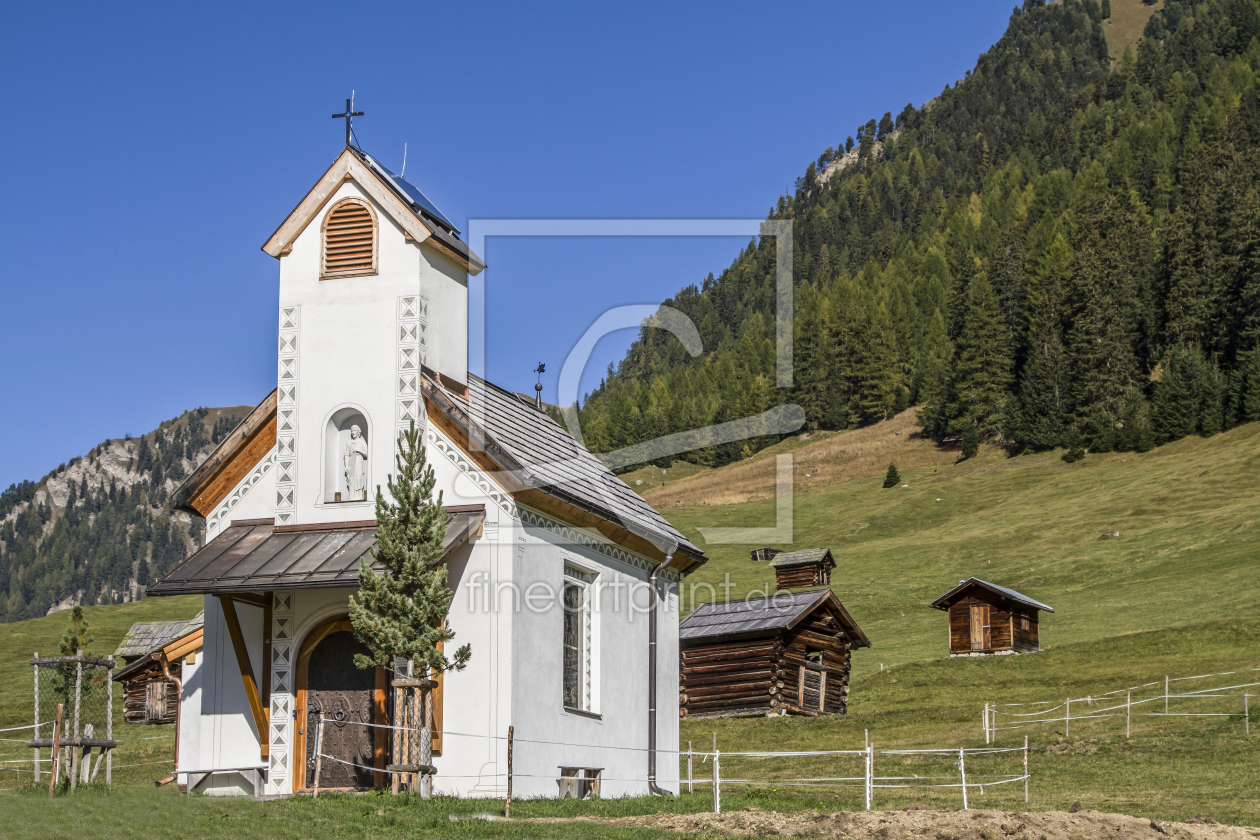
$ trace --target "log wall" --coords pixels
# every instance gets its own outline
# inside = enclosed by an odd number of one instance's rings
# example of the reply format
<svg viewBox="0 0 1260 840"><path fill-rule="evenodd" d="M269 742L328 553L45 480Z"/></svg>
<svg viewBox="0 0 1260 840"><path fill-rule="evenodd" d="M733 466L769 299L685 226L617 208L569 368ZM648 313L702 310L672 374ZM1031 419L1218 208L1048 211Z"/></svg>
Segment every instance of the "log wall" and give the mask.
<svg viewBox="0 0 1260 840"><path fill-rule="evenodd" d="M1009 651L1022 652L1035 652L1039 650L1037 611L1025 608L999 597L987 597L987 591L972 588L965 596L951 605L948 611L950 652L954 654ZM970 613L972 605L985 605L989 606L990 647L973 651L971 640L971 624ZM1029 618L1030 630L1021 630L1021 620L1025 615Z"/></svg>
<svg viewBox="0 0 1260 840"><path fill-rule="evenodd" d="M842 631L834 617L824 612L809 617L794 629L758 639L733 641L718 639L690 644L681 651L680 676L680 715L684 717L745 717L792 713L810 715L845 714L847 707L851 647L855 642Z"/></svg>
<svg viewBox="0 0 1260 840"><path fill-rule="evenodd" d="M822 564L810 564L787 567L776 568L776 586L781 590L829 585L831 576L829 567Z"/></svg>
<svg viewBox="0 0 1260 840"><path fill-rule="evenodd" d="M156 724L175 723L178 708L178 696L175 684L165 679L160 671L155 668L140 673L124 682L124 719L129 724ZM171 664L172 675L178 677L180 669L177 664Z"/></svg>

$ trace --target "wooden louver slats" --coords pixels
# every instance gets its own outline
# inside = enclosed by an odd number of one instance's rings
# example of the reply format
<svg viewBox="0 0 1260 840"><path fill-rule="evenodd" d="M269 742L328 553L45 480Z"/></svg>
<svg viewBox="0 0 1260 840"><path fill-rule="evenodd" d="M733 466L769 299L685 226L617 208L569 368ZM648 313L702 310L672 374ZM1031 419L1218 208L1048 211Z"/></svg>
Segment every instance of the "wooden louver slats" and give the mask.
<svg viewBox="0 0 1260 840"><path fill-rule="evenodd" d="M335 206L329 213L325 221L324 238L323 275L328 276L375 273L375 242L376 224L371 212L366 205L354 200L344 200Z"/></svg>

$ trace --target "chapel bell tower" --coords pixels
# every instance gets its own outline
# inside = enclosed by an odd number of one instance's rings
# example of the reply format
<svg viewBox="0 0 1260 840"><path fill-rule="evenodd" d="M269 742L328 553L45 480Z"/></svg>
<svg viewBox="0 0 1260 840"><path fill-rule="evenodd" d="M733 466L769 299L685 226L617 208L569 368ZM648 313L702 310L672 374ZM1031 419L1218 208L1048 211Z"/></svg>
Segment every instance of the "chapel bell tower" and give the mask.
<svg viewBox="0 0 1260 840"><path fill-rule="evenodd" d="M276 526L369 520L374 516L375 490L393 470L397 435L413 421L420 427L426 421L419 381L422 370L457 397L467 394L467 282L486 266L460 238L460 232L417 188L358 148L348 145L262 248L280 262L278 355L277 359Z"/></svg>

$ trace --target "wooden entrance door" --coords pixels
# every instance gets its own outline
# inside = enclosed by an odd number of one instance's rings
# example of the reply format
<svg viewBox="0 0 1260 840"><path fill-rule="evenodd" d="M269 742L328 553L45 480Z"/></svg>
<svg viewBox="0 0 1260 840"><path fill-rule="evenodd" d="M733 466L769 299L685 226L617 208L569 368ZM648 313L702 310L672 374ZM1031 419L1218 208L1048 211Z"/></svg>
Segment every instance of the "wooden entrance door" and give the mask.
<svg viewBox="0 0 1260 840"><path fill-rule="evenodd" d="M322 754L319 788L365 789L383 784L383 776L372 769L384 767L386 731L366 724L386 724L384 674L381 669L360 670L354 664L354 654L369 652L355 639L349 620L341 619L325 623L308 634L299 656L297 704L300 754L305 760L295 789L311 789L315 783L315 753L321 715L323 719Z"/></svg>
<svg viewBox="0 0 1260 840"><path fill-rule="evenodd" d="M970 610L970 630L971 650L976 651L991 650L991 642L989 616L989 605L971 605Z"/></svg>

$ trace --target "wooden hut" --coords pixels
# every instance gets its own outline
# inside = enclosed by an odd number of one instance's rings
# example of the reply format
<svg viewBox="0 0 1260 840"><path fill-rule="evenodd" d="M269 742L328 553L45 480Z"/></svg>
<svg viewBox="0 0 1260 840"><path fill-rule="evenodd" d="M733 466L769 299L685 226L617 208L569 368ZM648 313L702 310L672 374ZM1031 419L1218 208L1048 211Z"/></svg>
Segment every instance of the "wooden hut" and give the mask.
<svg viewBox="0 0 1260 840"><path fill-rule="evenodd" d="M972 656L1037 652L1039 648L1038 615L1039 611L1054 612L1053 608L1012 589L972 577L961 582L930 605L949 613L949 643L951 656Z"/></svg>
<svg viewBox="0 0 1260 840"><path fill-rule="evenodd" d="M831 570L836 566L829 548L821 548L787 552L778 552L768 565L775 570L777 588L783 590L806 587L829 586L831 582Z"/></svg>
<svg viewBox="0 0 1260 840"><path fill-rule="evenodd" d="M872 645L830 589L789 593L782 592L762 598L702 604L680 623L680 715L684 717L745 717L793 713L814 716L846 713L851 649Z"/></svg>
<svg viewBox="0 0 1260 840"><path fill-rule="evenodd" d="M114 655L128 663L114 672L113 679L124 686L124 719L131 724L166 724L178 721L179 691L175 683L166 678L160 661L152 658L154 653L166 658L168 672L176 679L181 679L183 663L194 661L202 647L203 631L203 616L199 615L193 620L134 624Z"/></svg>

